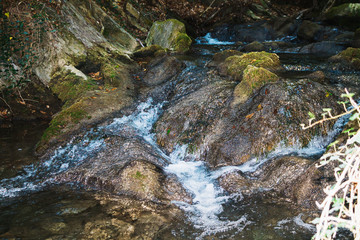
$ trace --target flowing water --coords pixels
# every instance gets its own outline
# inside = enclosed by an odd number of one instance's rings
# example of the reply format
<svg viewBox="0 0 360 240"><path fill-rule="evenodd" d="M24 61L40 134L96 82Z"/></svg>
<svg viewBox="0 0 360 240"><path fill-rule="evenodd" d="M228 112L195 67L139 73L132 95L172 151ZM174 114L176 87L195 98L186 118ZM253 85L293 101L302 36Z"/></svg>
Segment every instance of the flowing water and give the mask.
<svg viewBox="0 0 360 240"><path fill-rule="evenodd" d="M103 149L108 147L105 140L109 132L116 135L118 129L128 129L154 149L166 162L165 173L175 174L181 183L192 195L192 204L179 201L172 202L185 212L186 218L181 218L159 233L157 239L310 239L314 231L314 226L304 222L304 216L289 204L273 202L259 197L247 199L240 194L229 195L217 184L217 178L225 173L236 170L244 172L253 172L262 164L273 157L289 155L295 155L307 157L319 156L324 152L326 147L340 131L345 121L344 119L339 120L327 137L315 137L305 149L296 144L291 147L285 147L281 144L269 155L263 158L252 160L240 166L224 167L212 172L196 155L188 153L186 145L180 145L170 154L166 154L156 143L155 135L152 131L153 126L162 112L165 102L157 102L151 98L139 104L132 114L113 119L109 124L92 129L84 135L71 141L66 145L56 150L53 156L40 162L31 153L44 128L35 129L31 126L20 128L16 126L9 129L4 127L0 128L1 163L0 170L0 237L5 239L15 237L26 239L43 239L55 236L59 239L80 237L85 221L95 221L108 218L91 191L86 191L80 186L69 184L56 184L54 177L80 164ZM233 42L220 42L208 35L198 40L198 45L194 47L197 57L194 61L188 61L186 71L190 72L203 71L205 64L214 52L232 47ZM326 68L316 58L306 62L287 53L284 57L284 66L287 70L297 72L320 70ZM30 138L24 137L19 142L19 137L31 134ZM6 235L17 231L18 235ZM16 129L21 135L12 133Z"/></svg>

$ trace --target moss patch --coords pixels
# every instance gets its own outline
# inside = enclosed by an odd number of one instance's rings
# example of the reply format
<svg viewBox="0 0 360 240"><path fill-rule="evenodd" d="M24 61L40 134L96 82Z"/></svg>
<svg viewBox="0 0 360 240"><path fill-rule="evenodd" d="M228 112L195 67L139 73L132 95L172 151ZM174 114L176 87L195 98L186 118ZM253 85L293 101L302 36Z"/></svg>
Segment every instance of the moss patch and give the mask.
<svg viewBox="0 0 360 240"><path fill-rule="evenodd" d="M279 77L275 74L261 67L257 67L250 65L249 64L245 70L244 70L243 74L243 78L241 82L235 87L234 94L234 104L237 104L245 102L251 95L255 91L262 87L263 86L267 83L272 82L279 80Z"/></svg>
<svg viewBox="0 0 360 240"><path fill-rule="evenodd" d="M188 51L190 46L192 42L191 38L185 33L179 33L174 42L172 45L174 46L174 50L177 52L183 53Z"/></svg>
<svg viewBox="0 0 360 240"><path fill-rule="evenodd" d="M271 70L276 70L281 68L280 61L278 55L277 55L273 53L268 53L263 51L261 52L253 52L239 56L237 55L228 57L225 61L225 65L227 68L227 74L233 77L234 79L239 80L241 79L243 72L248 65L265 68Z"/></svg>
<svg viewBox="0 0 360 240"><path fill-rule="evenodd" d="M330 57L330 61L337 62L342 62L346 64L348 64L353 68L357 70L360 70L360 48L354 48L350 47L336 55L331 58Z"/></svg>
<svg viewBox="0 0 360 240"><path fill-rule="evenodd" d="M85 95L85 93L89 91L93 90L98 87L95 82L89 78L86 81L84 78L77 75L68 70L62 69L58 69L53 75L52 79L49 85L52 91L65 103L65 107L67 107L74 103L76 100Z"/></svg>
<svg viewBox="0 0 360 240"><path fill-rule="evenodd" d="M70 107L62 111L54 117L50 123L49 127L46 129L43 135L39 144L39 146L49 142L49 140L55 136L59 135L64 128L69 126L70 125L78 124L83 118L91 118L91 116L82 108L82 104L80 103L76 103L78 104L74 104Z"/></svg>

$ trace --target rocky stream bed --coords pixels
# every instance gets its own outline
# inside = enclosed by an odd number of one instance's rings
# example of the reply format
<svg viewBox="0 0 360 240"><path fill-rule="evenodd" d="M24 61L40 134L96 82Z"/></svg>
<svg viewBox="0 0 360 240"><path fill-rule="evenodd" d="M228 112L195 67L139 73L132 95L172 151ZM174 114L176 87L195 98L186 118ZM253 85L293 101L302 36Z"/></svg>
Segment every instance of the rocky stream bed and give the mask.
<svg viewBox="0 0 360 240"><path fill-rule="evenodd" d="M316 126L309 130L303 130L300 125L308 121L310 112L320 119L324 108L332 108L332 114L342 113L343 108L339 103L344 87L357 94L360 86L360 50L356 48L360 35L356 32L339 29L331 25L293 18L274 21L261 21L253 24L221 25L204 36L192 39L186 34L184 25L175 19L154 24L146 41L147 47L140 48L136 40L120 30L110 36L95 35L75 42L69 33L60 45L64 48L70 41L73 47L47 66L38 68L38 75L48 79L49 88L63 103L62 109L49 124L1 123L0 134L0 238L5 239L255 239L310 239L316 228L309 222L320 214L314 203L324 198L323 188L333 183L333 165L317 169L317 164L331 142L345 138L342 130L350 124L345 117ZM70 31L75 36L82 30L80 14L68 15L79 17ZM125 44L130 51L119 52L115 44ZM73 12L81 11L69 4L64 6L64 11ZM337 239L352 239L347 232L340 232ZM100 16L101 9L94 8L94 12ZM51 66L58 66L55 71L50 71ZM109 25L117 27L115 23L108 21Z"/></svg>

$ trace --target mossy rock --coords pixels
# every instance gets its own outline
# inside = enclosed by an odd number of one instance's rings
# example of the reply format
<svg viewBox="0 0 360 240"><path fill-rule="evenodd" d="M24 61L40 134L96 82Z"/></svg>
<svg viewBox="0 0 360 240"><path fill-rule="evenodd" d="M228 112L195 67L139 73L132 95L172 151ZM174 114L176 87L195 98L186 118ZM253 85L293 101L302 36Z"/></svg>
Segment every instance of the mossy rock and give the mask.
<svg viewBox="0 0 360 240"><path fill-rule="evenodd" d="M135 58L139 58L154 57L154 56L156 57L162 55L166 53L166 49L165 49L158 45L149 45L151 46L144 47L140 49L139 49L133 53L133 55Z"/></svg>
<svg viewBox="0 0 360 240"><path fill-rule="evenodd" d="M239 56L234 56L228 57L225 61L225 66L228 74L236 80L240 80L242 78L243 72L248 65L256 66L257 67L261 67L272 71L276 70L281 69L280 61L278 55L274 53L268 53L263 51L261 52L253 52Z"/></svg>
<svg viewBox="0 0 360 240"><path fill-rule="evenodd" d="M69 106L75 102L79 98L85 95L86 92L93 90L98 87L97 86L93 79L87 78L89 79L84 79L84 77L77 75L69 70L64 69L58 69L53 75L51 80L49 84L50 89L65 103L65 106Z"/></svg>
<svg viewBox="0 0 360 240"><path fill-rule="evenodd" d="M360 48L355 48L349 47L349 48L330 58L329 61L333 62L337 62L342 64L347 67L351 67L351 68L356 70L360 70Z"/></svg>
<svg viewBox="0 0 360 240"><path fill-rule="evenodd" d="M355 30L355 29L360 27L360 3L346 3L341 5L331 8L325 15L326 20L335 24Z"/></svg>
<svg viewBox="0 0 360 240"><path fill-rule="evenodd" d="M241 82L235 87L234 94L234 99L233 104L238 104L243 103L257 90L263 86L267 83L271 82L275 82L280 79L277 75L265 69L266 68L251 66L253 65L248 65L246 69L244 70L243 74L243 78Z"/></svg>
<svg viewBox="0 0 360 240"><path fill-rule="evenodd" d="M181 22L175 19L169 19L165 21L156 21L151 28L145 41L147 46L154 45L158 45L164 48L169 49L173 51L180 52L184 52L188 51L192 41L190 37L186 33L185 25Z"/></svg>
<svg viewBox="0 0 360 240"><path fill-rule="evenodd" d="M45 131L38 145L36 150L38 154L42 154L50 145L49 144L56 143L61 144L74 134L82 127L87 126L104 119L112 113L119 111L123 108L130 106L133 102L132 92L128 90L113 88L112 89L89 91L85 96L78 99L75 103L68 107L63 107L62 111L61 111L54 116L48 127Z"/></svg>

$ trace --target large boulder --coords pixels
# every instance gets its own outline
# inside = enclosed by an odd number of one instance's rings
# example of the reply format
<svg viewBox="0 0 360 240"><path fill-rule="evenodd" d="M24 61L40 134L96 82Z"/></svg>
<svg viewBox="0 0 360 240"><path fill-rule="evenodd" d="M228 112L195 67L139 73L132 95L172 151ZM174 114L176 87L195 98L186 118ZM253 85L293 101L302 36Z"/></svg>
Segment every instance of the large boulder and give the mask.
<svg viewBox="0 0 360 240"><path fill-rule="evenodd" d="M152 86L158 85L163 83L175 76L183 69L184 65L181 61L178 60L174 57L164 56L166 57L162 57L155 59L148 64L147 68L149 69L146 73L143 79L143 80L147 85Z"/></svg>
<svg viewBox="0 0 360 240"><path fill-rule="evenodd" d="M235 87L234 94L234 99L233 103L236 104L244 103L252 94L267 83L276 81L280 78L277 75L261 67L257 67L250 65L248 65L244 71L243 74L242 81Z"/></svg>
<svg viewBox="0 0 360 240"><path fill-rule="evenodd" d="M171 152L177 144L190 144L192 150L197 152L211 167L215 168L226 165L239 165L255 157L270 153L280 146L298 148L306 147L315 135L327 135L332 129L332 123L327 123L304 132L299 124L306 122L309 117L307 113L311 112L320 118L323 108L333 106L334 112L339 111L336 94L337 90L318 83L305 80L300 80L296 82L288 81L278 81L274 83L269 83L257 90L251 99L242 104L235 105L231 96L235 87L234 83L220 81L206 86L186 96L167 109L157 123L156 128L158 143L168 151Z"/></svg>
<svg viewBox="0 0 360 240"><path fill-rule="evenodd" d="M311 165L312 161L304 158L292 156L288 156L284 157L281 157L270 160L261 166L255 172L249 173L244 173L239 170L224 174L219 177L219 183L225 190L231 193L239 193L249 195L257 193L265 190L272 193L281 193L282 197L287 197L292 193L293 187L297 181Z"/></svg>
<svg viewBox="0 0 360 240"><path fill-rule="evenodd" d="M244 71L249 64L256 67L262 67L272 71L275 71L281 69L281 66L279 58L275 53L268 53L263 51L261 52L252 52L240 56L236 55L226 58L225 62L219 66L220 72L230 76L236 80L240 80L242 77Z"/></svg>
<svg viewBox="0 0 360 240"><path fill-rule="evenodd" d="M329 56L334 55L344 50L345 48L346 47L334 41L323 41L319 42L313 43L306 45L300 49L299 53L308 54L313 54L325 56Z"/></svg>
<svg viewBox="0 0 360 240"><path fill-rule="evenodd" d="M184 52L188 51L192 41L188 35L186 34L185 25L181 22L175 19L169 19L165 21L156 21L151 28L145 41L148 47L155 44L168 49L178 52Z"/></svg>
<svg viewBox="0 0 360 240"><path fill-rule="evenodd" d="M308 41L317 41L322 40L323 36L323 27L320 25L316 23L306 20L302 22L302 23L300 26L297 34L299 38Z"/></svg>
<svg viewBox="0 0 360 240"><path fill-rule="evenodd" d="M336 24L340 25L347 28L354 29L359 28L360 26L360 3L344 3L344 4L337 6L331 8L325 15L325 19L330 22Z"/></svg>
<svg viewBox="0 0 360 240"><path fill-rule="evenodd" d="M107 131L108 137L104 143L107 147L99 148L99 153L94 156L90 155L82 164L72 168L65 172L56 176L56 180L63 183L70 182L77 182L87 189L93 189L113 195L122 195L139 199L166 204L173 200L190 202L191 198L174 176L166 174L163 169L167 164L166 160L151 146L143 140L137 137L134 130L125 126L119 126L124 129L120 129L115 125ZM114 131L116 135L110 136Z"/></svg>

